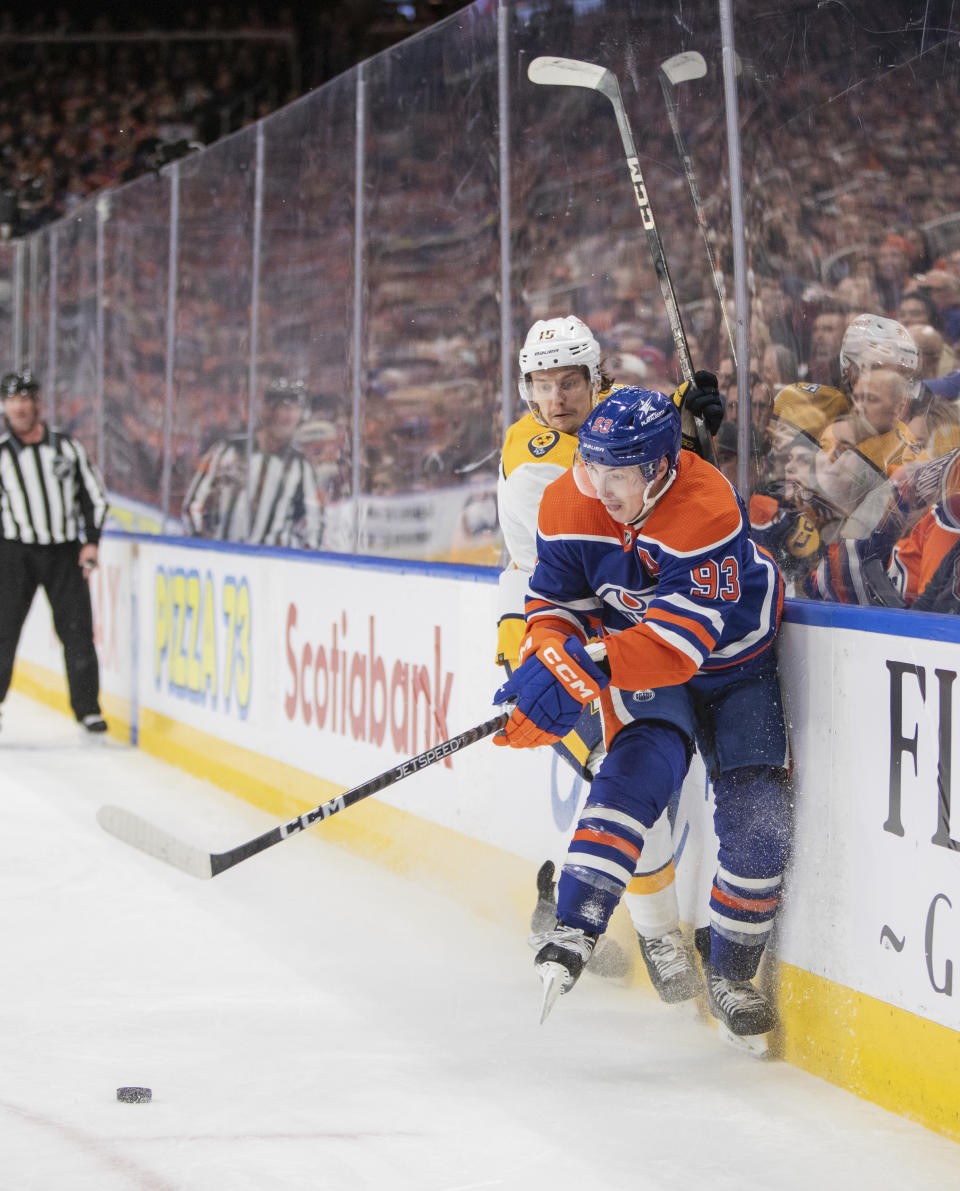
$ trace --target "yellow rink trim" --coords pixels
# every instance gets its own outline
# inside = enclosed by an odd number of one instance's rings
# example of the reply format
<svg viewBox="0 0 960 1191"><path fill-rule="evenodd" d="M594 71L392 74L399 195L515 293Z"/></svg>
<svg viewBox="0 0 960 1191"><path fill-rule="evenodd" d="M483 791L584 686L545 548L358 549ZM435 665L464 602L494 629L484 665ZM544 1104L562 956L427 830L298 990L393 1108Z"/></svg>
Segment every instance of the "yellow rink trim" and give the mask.
<svg viewBox="0 0 960 1191"><path fill-rule="evenodd" d="M782 1024L776 1052L793 1065L960 1142L960 1033L791 965L779 962L774 980ZM515 923L520 939L526 932L533 900L532 864L523 858L370 798L316 826L316 835L397 872L432 884L488 920ZM344 791L344 787L223 741L150 710L141 709L138 741L144 750L222 788L281 820L295 817ZM22 692L69 714L63 678L39 667L18 660L14 686ZM125 737L127 701L103 699L113 734ZM620 906L609 933L628 950L633 943L629 920ZM634 981L648 983L641 963L633 963ZM518 963L526 960L522 945L518 946Z"/></svg>
<svg viewBox="0 0 960 1191"><path fill-rule="evenodd" d="M32 662L17 658L11 685L13 689L72 717L65 674L54 672ZM130 723L130 705L129 700L102 692L100 698L101 709L108 722L110 735L125 742L129 741Z"/></svg>
<svg viewBox="0 0 960 1191"><path fill-rule="evenodd" d="M421 879L429 877L432 883L493 922L522 913L528 916L533 885L530 862L370 797L311 829L323 838L401 874ZM141 710L139 732L141 749L207 780L281 820L290 820L344 792L348 788L214 737L150 710Z"/></svg>
<svg viewBox="0 0 960 1191"><path fill-rule="evenodd" d="M783 1057L786 1061L896 1113L960 1142L960 1032L956 1031L796 967L781 963L778 984L778 1007L783 1025Z"/></svg>

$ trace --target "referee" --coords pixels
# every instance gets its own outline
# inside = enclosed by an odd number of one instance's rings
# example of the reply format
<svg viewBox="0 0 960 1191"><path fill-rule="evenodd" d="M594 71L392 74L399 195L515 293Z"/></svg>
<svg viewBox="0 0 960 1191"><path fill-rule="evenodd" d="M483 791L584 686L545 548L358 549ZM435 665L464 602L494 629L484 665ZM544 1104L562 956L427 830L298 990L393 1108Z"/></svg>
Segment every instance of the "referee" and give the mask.
<svg viewBox="0 0 960 1191"><path fill-rule="evenodd" d="M38 587L43 586L51 608L55 631L63 646L71 706L77 719L89 733L102 733L108 729L99 707L99 667L94 645L91 600L87 581L98 560L98 543L108 507L102 484L82 445L67 434L49 428L38 414L39 385L29 370L8 373L0 379L0 395L8 431L0 437L0 704L8 692L20 633Z"/></svg>
<svg viewBox="0 0 960 1191"><path fill-rule="evenodd" d="M279 378L265 390L262 416L248 457L247 435L239 435L216 442L202 459L188 489L183 508L183 520L188 534L234 542L244 542L303 549L317 549L321 540L322 522L317 476L312 465L294 439L305 415L306 399L303 382Z"/></svg>

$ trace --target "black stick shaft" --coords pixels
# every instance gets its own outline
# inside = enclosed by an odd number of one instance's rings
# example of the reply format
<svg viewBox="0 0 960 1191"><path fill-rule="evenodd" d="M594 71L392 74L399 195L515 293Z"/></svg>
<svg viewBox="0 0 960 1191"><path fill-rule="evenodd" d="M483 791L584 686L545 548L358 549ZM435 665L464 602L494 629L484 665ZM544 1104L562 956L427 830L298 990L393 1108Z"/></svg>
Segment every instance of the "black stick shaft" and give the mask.
<svg viewBox="0 0 960 1191"><path fill-rule="evenodd" d="M528 78L539 84L580 86L602 93L613 108L623 148L631 186L638 208L652 262L668 317L676 353L684 380L693 382L693 367L679 306L644 180L618 80L612 72L595 64L572 59L543 57L535 59L528 65ZM704 458L716 465L717 459L713 441L707 430L685 406L680 410L685 439L698 443Z"/></svg>
<svg viewBox="0 0 960 1191"><path fill-rule="evenodd" d="M609 75L609 85L601 89L613 107L624 150L630 181L641 217L641 221L662 297L666 308L676 351L684 379L693 382L693 367L679 306L660 236L656 225L619 85L614 76ZM705 458L716 466L717 459L711 436L702 427L702 432L688 411L684 408L682 415L685 422L689 419L692 425L684 429L698 439Z"/></svg>
<svg viewBox="0 0 960 1191"><path fill-rule="evenodd" d="M704 245L716 292L733 362L736 368L737 358L734 336L726 310L724 288L722 278L714 259L709 239L709 231L692 160L680 128L676 103L670 89L671 85L661 69L659 73L661 88L671 129L695 211L696 217Z"/></svg>
<svg viewBox="0 0 960 1191"><path fill-rule="evenodd" d="M211 876L216 875L331 816L429 766L496 732L506 724L510 714L502 713L497 716L449 739L314 808L302 815L228 851L211 855Z"/></svg>

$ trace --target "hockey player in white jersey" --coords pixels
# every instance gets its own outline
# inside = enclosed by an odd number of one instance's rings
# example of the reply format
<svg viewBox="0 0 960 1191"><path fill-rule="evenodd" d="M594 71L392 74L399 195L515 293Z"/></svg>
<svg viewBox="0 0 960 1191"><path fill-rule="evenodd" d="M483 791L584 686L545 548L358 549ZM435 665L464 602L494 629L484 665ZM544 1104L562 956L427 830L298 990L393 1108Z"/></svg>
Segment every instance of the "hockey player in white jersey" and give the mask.
<svg viewBox="0 0 960 1191"><path fill-rule="evenodd" d="M577 447L577 431L600 400L619 387L602 369L599 343L581 319L569 315L533 323L519 354L520 393L530 411L508 429L503 448L498 486L498 511L509 560L499 579L498 662L510 672L516 668L519 645L525 631L524 601L536 559L537 516L544 489L571 468ZM644 854L625 895L647 972L660 998L669 1003L687 1000L702 990L699 972L679 929L670 820L666 811L647 835ZM573 729L554 745L555 751L589 782L604 756L600 713L596 705L588 706ZM715 433L724 415L714 376L698 372L696 385L684 388L687 407ZM532 921L535 931L552 925L554 917L553 862L547 861L538 874L539 902ZM650 720L671 717L661 706L663 699L643 705L642 714Z"/></svg>

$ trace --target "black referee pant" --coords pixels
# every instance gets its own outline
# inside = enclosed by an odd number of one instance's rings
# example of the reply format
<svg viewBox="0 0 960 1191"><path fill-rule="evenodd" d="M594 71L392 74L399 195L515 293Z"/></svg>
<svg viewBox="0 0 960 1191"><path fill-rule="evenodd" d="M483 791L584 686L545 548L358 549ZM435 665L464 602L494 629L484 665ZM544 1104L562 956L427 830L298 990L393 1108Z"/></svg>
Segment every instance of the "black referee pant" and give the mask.
<svg viewBox="0 0 960 1191"><path fill-rule="evenodd" d="M35 545L0 539L0 703L5 698L11 681L15 655L22 628L38 587L43 587L50 605L55 630L63 646L71 707L78 721L91 714L99 714L99 667L93 639L92 608L88 584L78 563L81 542L49 545Z"/></svg>

